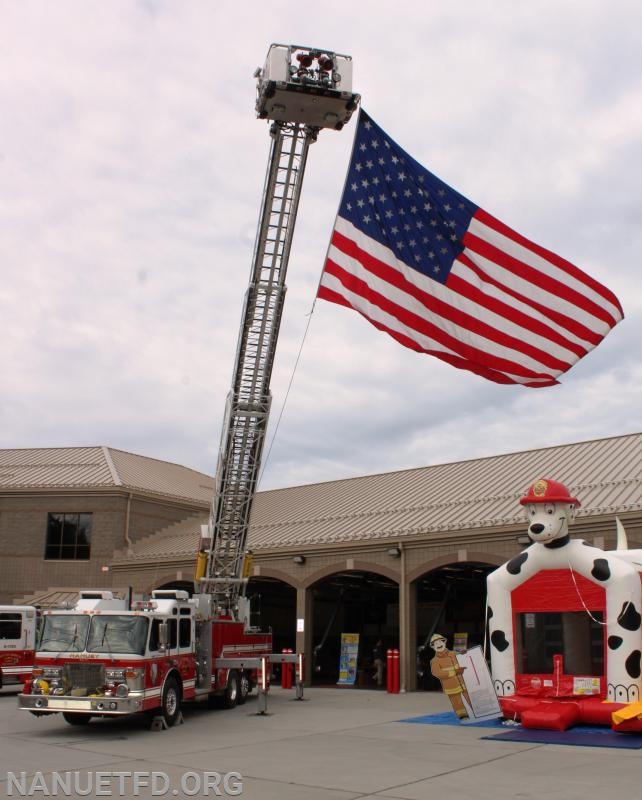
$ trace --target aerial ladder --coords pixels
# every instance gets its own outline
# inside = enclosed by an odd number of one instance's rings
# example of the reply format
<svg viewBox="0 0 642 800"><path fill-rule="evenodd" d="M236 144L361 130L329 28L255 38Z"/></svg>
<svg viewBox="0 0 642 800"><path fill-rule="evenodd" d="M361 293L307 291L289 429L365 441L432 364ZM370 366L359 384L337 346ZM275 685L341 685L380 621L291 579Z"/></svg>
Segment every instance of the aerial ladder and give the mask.
<svg viewBox="0 0 642 800"><path fill-rule="evenodd" d="M210 595L213 612L225 618L250 620L244 589L250 576L251 555L247 551L247 541L252 505L256 492L271 403L270 384L286 290L285 280L309 146L315 141L321 129L341 130L359 104L360 96L352 92L352 59L348 56L304 46L272 44L264 66L256 70L257 86L256 117L270 121L271 146L249 284L246 292L231 386L226 402L209 523L203 527L196 572L196 592Z"/></svg>

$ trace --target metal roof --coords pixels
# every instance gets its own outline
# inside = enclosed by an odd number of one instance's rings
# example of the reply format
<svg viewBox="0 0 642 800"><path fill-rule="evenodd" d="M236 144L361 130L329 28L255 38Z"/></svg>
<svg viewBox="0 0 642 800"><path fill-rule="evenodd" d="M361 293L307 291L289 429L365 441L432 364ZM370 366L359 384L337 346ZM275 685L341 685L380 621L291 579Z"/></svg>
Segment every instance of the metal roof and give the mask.
<svg viewBox="0 0 642 800"><path fill-rule="evenodd" d="M391 539L440 532L474 530L523 524L523 512L519 499L534 480L541 477L562 481L582 503L577 517L639 512L642 508L642 433L627 435L426 467L275 490L258 493L254 504L247 546L256 551L283 548ZM165 557L196 554L201 520L191 519L139 542L126 560L155 560Z"/></svg>
<svg viewBox="0 0 642 800"><path fill-rule="evenodd" d="M0 491L67 490L99 490L117 488L174 500L185 500L209 506L213 492L213 480L210 476L179 465L102 446L86 447L22 449L0 449Z"/></svg>

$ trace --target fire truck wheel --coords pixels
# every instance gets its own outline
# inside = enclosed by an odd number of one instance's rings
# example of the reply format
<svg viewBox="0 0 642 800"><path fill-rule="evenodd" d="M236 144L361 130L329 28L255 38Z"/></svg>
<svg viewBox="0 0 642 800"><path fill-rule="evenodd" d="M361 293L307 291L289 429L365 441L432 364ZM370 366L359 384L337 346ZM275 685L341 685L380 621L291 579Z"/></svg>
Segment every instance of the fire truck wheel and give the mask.
<svg viewBox="0 0 642 800"><path fill-rule="evenodd" d="M86 714L69 712L63 712L63 718L68 724L77 726L81 725L85 725L90 722L91 716Z"/></svg>
<svg viewBox="0 0 642 800"><path fill-rule="evenodd" d="M225 708L232 708L238 703L240 691L239 690L239 673L235 670L230 670L228 677L227 685L225 691L223 701Z"/></svg>
<svg viewBox="0 0 642 800"><path fill-rule="evenodd" d="M237 700L237 705L242 705L245 703L250 692L250 682L247 674L245 671L241 671L240 675L239 684L239 688Z"/></svg>
<svg viewBox="0 0 642 800"><path fill-rule="evenodd" d="M172 727L176 722L180 716L181 704L181 697L180 688L178 682L174 677L170 676L167 680L163 691L161 711L166 723L168 727Z"/></svg>

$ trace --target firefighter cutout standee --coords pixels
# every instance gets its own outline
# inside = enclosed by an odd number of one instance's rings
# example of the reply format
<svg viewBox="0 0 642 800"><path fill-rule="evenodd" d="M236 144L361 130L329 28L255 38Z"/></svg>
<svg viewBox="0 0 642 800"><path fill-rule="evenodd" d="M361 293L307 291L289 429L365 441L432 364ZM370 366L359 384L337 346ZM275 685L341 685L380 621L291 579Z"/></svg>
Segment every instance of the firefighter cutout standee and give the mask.
<svg viewBox="0 0 642 800"><path fill-rule="evenodd" d="M469 714L464 699L469 707L472 705L463 675L465 668L459 664L456 652L447 649L447 641L445 637L436 633L430 638L430 645L436 654L430 662L431 674L441 682L442 690L449 698L454 711L459 719L469 719Z"/></svg>

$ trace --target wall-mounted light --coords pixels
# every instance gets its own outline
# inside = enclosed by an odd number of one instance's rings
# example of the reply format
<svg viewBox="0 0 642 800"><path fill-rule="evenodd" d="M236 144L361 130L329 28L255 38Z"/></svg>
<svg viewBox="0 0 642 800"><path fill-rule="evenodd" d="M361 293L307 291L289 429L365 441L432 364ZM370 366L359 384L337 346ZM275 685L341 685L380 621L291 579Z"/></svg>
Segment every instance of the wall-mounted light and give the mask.
<svg viewBox="0 0 642 800"><path fill-rule="evenodd" d="M399 547L392 547L388 548L387 553L390 557L395 558L399 558L401 554L401 551Z"/></svg>
<svg viewBox="0 0 642 800"><path fill-rule="evenodd" d="M303 555L298 554L294 556L293 557L293 562L300 565L304 564L306 561L306 557Z"/></svg>

